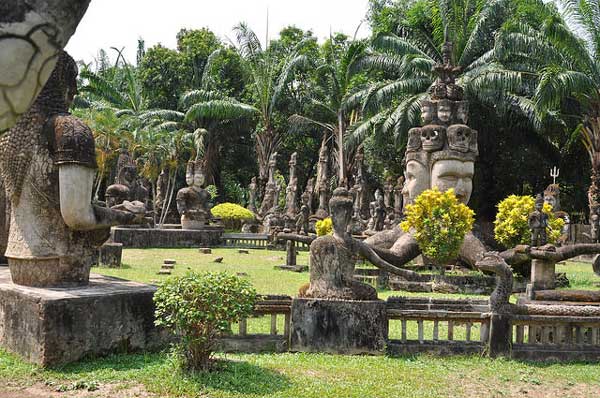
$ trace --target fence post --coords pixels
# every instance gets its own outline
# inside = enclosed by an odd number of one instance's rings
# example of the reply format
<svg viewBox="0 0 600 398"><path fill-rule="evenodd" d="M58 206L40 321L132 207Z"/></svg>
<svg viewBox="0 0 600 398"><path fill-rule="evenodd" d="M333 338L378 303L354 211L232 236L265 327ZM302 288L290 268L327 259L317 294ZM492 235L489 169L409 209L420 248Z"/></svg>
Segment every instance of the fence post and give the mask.
<svg viewBox="0 0 600 398"><path fill-rule="evenodd" d="M510 357L512 341L512 328L509 314L491 313L488 349L489 356L494 358L496 357L503 356Z"/></svg>

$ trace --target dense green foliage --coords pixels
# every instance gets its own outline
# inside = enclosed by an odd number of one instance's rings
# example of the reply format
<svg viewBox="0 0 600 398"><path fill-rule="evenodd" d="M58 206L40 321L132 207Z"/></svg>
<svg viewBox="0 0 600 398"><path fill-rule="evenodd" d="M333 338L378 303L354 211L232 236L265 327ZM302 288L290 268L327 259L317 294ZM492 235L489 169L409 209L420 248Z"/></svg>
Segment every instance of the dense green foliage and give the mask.
<svg viewBox="0 0 600 398"><path fill-rule="evenodd" d="M528 217L534 211L535 205L535 198L528 196L523 196L511 195L498 204L498 212L494 224L494 232L496 241L507 248L512 248L518 245L531 243L531 231L528 224ZM542 211L549 216L548 222L547 235L548 243L556 244L562 233L562 229L564 225L564 220L556 217L552 210L551 205L546 203Z"/></svg>
<svg viewBox="0 0 600 398"><path fill-rule="evenodd" d="M201 274L190 272L184 276L170 278L160 285L154 296L154 301L156 305L156 325L171 328L177 337L181 339L180 348L187 367L194 370L207 370L210 366L210 359L215 347L218 337L229 331L230 325L250 316L257 298L255 290L249 282L238 277L224 272L218 273L207 273Z"/></svg>
<svg viewBox="0 0 600 398"><path fill-rule="evenodd" d="M212 208L212 213L215 217L220 218L225 226L229 230L240 230L243 222L252 220L256 217L251 211L237 204L231 203L222 203Z"/></svg>
<svg viewBox="0 0 600 398"><path fill-rule="evenodd" d="M557 1L560 6L540 0L371 0L366 17L373 33L371 39L359 40L336 33L320 44L311 32L288 26L267 43L261 43L251 28L242 23L234 27L233 45L222 41L209 29L179 31L176 50L157 45L146 50L141 39L138 48L138 65L128 64L119 53L117 61L111 65L105 52L82 72L80 105L89 107L80 114L92 124L102 146L99 150L101 170L96 186L101 200L102 188L114 178L114 153L122 140L144 167L143 175L153 186L162 169L168 172L171 190L184 186L184 166L188 159L197 155L204 161L207 183L216 185L220 194L216 200L243 203L247 196L245 190L252 176L259 176L259 201L266 180L268 157L278 151L278 168L287 178L287 158L297 151L300 189L315 172L320 145L327 144L332 187L343 182L352 186L356 152L364 151L366 163L365 177L370 189L380 187L386 176L401 176L407 129L420 124L420 103L435 78L431 66L441 60L441 47L446 38L454 43L452 61L463 69L458 79L470 104L469 125L479 131L479 152L471 204L479 219L490 221L495 218L497 202L512 194L529 195L542 191L550 181L548 171L553 165L561 168L562 209L574 215L587 212L589 173L582 172L592 164L591 199L597 201L600 194L600 108L598 52L599 6L597 1Z"/></svg>
<svg viewBox="0 0 600 398"><path fill-rule="evenodd" d="M459 202L452 189L442 193L436 188L431 190L426 190L417 197L413 204L408 204L405 208L406 219L400 225L405 232L411 231L420 248L422 253L430 259L441 265L456 258L466 234L472 230L474 219L474 212L465 205Z"/></svg>

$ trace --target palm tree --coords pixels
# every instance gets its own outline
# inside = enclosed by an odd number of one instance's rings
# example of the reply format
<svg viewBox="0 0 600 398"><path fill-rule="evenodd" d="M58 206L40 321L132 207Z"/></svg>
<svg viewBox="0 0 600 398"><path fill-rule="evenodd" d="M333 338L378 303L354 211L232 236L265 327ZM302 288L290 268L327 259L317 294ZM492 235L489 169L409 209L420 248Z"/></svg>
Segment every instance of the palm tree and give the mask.
<svg viewBox="0 0 600 398"><path fill-rule="evenodd" d="M324 58L317 67L321 88L324 93L324 99L311 98L311 104L314 111L312 116L294 114L289 119L294 129L308 125L318 126L334 139L337 150L335 158L338 171L337 175L340 186L348 184L349 165L352 165L353 151L345 152L344 144L348 129L358 118L358 113L352 109L352 95L356 89L353 79L357 71L357 65L364 57L367 44L363 41L354 40L349 43L342 43L338 46L331 37L329 42L325 47L326 52ZM327 140L327 134L322 139Z"/></svg>
<svg viewBox="0 0 600 398"><path fill-rule="evenodd" d="M385 134L392 132L399 138L404 136L409 128L420 123L420 103L428 96L427 91L437 77L433 71L433 65L442 62L441 45L448 40L453 43L452 61L463 69L457 83L464 87L466 99L495 106L505 100L505 92L519 85L518 74L508 72L505 67L493 59L494 35L510 15L511 0L474 1L470 0L430 0L428 4L433 15L430 26L410 20L401 20L398 34L383 33L374 38L372 45L376 53L361 59L359 68L376 71L385 77L348 99L349 105L362 104L362 111L370 116L353 130L350 140L356 143L361 142L377 128Z"/></svg>
<svg viewBox="0 0 600 398"><path fill-rule="evenodd" d="M226 141L226 135L231 128L235 128L235 123L243 119L251 118L260 111L252 106L243 103L210 88L214 84L212 74L214 61L223 50L215 50L209 57L202 76L199 89L187 92L180 98L180 104L182 111L166 110L155 110L146 112L140 116L146 126L152 126L161 130L176 131L184 131L193 142L197 158L201 158L203 162L203 170L209 184L216 184L219 180L219 158L222 146Z"/></svg>
<svg viewBox="0 0 600 398"><path fill-rule="evenodd" d="M307 44L309 40L303 40L282 60L277 57L275 53L270 51L268 45L265 50L255 33L243 22L234 27L236 36L237 50L243 60L243 65L247 69L250 80L249 86L253 96L253 102L258 110L259 124L256 129L255 136L256 150L259 169L259 178L264 186L268 177L268 164L270 156L279 149L281 142L281 136L282 132L277 129L274 122L274 118L279 101L287 87L291 83L296 70L308 64L308 58L300 53L300 49Z"/></svg>
<svg viewBox="0 0 600 398"><path fill-rule="evenodd" d="M552 4L540 4L540 8L547 15L540 27L525 23L509 25L500 35L496 47L497 56L509 67L520 73L521 77L531 85L531 95L518 99L527 105L522 107L524 113L538 130L543 130L546 126L559 124L563 129L573 129L572 139L579 136L591 160L591 182L588 193L588 200L591 211L600 205L600 2L596 0L557 0L561 13Z"/></svg>

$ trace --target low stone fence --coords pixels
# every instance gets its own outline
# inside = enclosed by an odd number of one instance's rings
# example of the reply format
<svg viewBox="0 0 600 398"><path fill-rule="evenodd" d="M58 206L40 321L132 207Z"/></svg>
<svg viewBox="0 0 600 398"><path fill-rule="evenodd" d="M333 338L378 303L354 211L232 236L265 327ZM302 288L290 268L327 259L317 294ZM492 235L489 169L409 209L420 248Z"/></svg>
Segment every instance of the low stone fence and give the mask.
<svg viewBox="0 0 600 398"><path fill-rule="evenodd" d="M285 244L278 244L272 240L268 234L246 233L225 233L222 237L222 246L228 248L259 249L274 249L285 250ZM307 244L300 242L295 243L296 250L303 251L308 251L309 247Z"/></svg>
<svg viewBox="0 0 600 398"><path fill-rule="evenodd" d="M510 321L510 339L512 343L511 358L528 360L581 361L587 360L596 361L600 359L600 317L543 316L537 315L513 315Z"/></svg>
<svg viewBox="0 0 600 398"><path fill-rule="evenodd" d="M600 361L600 317L583 317L495 314L491 312L488 300L468 299L440 299L413 297L391 297L385 302L385 312L387 317L385 348L373 354L410 355L421 353L440 355L488 354L492 356L503 356L514 359L540 361ZM291 342L290 330L298 329L291 318L292 298L288 296L264 296L256 305L253 317L234 325L234 331L221 339L220 348L226 352L271 352L304 351L306 347L295 347ZM321 300L325 303L335 303L335 301ZM357 304L374 302L356 302Z"/></svg>
<svg viewBox="0 0 600 398"><path fill-rule="evenodd" d="M262 352L285 352L289 350L290 321L290 317L292 298L288 296L279 296L269 295L261 298L255 306L253 317L249 319L244 319L232 327L232 332L220 340L220 349L225 352L243 352L247 353ZM265 325L265 321L270 322L270 325ZM265 333L268 326L269 332Z"/></svg>

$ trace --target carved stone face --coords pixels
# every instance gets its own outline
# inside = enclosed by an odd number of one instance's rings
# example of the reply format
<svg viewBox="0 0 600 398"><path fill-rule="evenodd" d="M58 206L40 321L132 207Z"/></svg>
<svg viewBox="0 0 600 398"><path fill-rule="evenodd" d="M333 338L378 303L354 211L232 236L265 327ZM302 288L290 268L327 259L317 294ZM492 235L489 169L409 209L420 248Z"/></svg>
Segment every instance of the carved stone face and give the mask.
<svg viewBox="0 0 600 398"><path fill-rule="evenodd" d="M433 164L431 175L431 188L436 187L443 192L453 188L459 201L465 204L469 202L472 191L472 183L474 172L474 162L470 161L465 161L450 159L445 160L439 160Z"/></svg>
<svg viewBox="0 0 600 398"><path fill-rule="evenodd" d="M421 141L422 129L418 127L414 127L416 128L411 128L408 132L407 151L417 151L421 149Z"/></svg>
<svg viewBox="0 0 600 398"><path fill-rule="evenodd" d="M423 101L421 104L421 116L423 120L424 124L428 124L432 122L435 118L436 114L436 105L434 102L428 101Z"/></svg>
<svg viewBox="0 0 600 398"><path fill-rule="evenodd" d="M446 100L440 100L438 103L438 108L437 112L438 118L441 122L445 123L449 123L451 121L452 113L452 104L450 101Z"/></svg>
<svg viewBox="0 0 600 398"><path fill-rule="evenodd" d="M430 177L428 168L421 163L415 160L409 160L406 165L405 174L406 180L403 187L402 193L405 203L413 203L414 199L421 193L430 188Z"/></svg>
<svg viewBox="0 0 600 398"><path fill-rule="evenodd" d="M474 139L476 143L476 137L474 131L470 127L461 124L449 126L447 130L448 140L448 145L450 149L465 153L472 149Z"/></svg>
<svg viewBox="0 0 600 398"><path fill-rule="evenodd" d="M433 152L438 151L442 149L445 141L446 132L443 126L429 125L421 128L421 145L424 151L429 152Z"/></svg>

